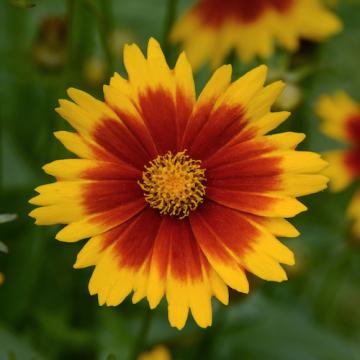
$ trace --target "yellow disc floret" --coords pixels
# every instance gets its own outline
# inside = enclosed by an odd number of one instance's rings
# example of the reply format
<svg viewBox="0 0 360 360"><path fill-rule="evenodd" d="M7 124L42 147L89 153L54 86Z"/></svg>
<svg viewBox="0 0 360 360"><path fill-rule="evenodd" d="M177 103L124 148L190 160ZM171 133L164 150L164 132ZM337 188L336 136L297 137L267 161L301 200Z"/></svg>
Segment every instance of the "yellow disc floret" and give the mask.
<svg viewBox="0 0 360 360"><path fill-rule="evenodd" d="M189 212L196 209L203 200L206 188L204 184L206 180L205 173L205 169L201 169L201 160L194 160L185 154L186 150L175 154L169 151L164 155L159 156L153 160L146 166L142 176L142 180L138 183L143 190L145 198L149 205L153 208L159 209L161 214L177 216L181 219L189 215Z"/></svg>

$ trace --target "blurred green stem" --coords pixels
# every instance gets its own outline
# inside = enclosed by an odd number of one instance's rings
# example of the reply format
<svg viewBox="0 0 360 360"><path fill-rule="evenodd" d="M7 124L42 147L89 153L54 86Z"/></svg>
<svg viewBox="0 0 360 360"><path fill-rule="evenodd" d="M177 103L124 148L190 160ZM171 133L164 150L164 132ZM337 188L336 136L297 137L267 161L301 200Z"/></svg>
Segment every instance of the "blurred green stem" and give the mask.
<svg viewBox="0 0 360 360"><path fill-rule="evenodd" d="M76 45L74 39L74 33L73 29L75 21L74 19L75 15L75 0L67 0L67 26L68 30L67 49L67 65L65 71L65 85L73 79L73 71L79 67L78 63L80 59L76 52Z"/></svg>
<svg viewBox="0 0 360 360"><path fill-rule="evenodd" d="M146 342L148 333L150 328L152 317L152 312L147 306L145 312L145 313L141 323L139 332L137 337L134 342L132 350L129 357L129 360L135 360L137 359L139 354L142 350Z"/></svg>
<svg viewBox="0 0 360 360"><path fill-rule="evenodd" d="M204 332L197 349L195 352L194 360L199 359L212 359L212 350L216 341L216 336L221 330L226 320L227 308L223 306L221 306L216 314L217 322L211 327Z"/></svg>
<svg viewBox="0 0 360 360"><path fill-rule="evenodd" d="M107 19L107 15L109 15L110 11L102 12L98 4L93 0L83 0L85 4L93 14L97 20L100 38L105 55L107 60L108 66L108 70L109 74L113 72L114 66L113 57L111 52L110 45L109 37L111 29L111 20Z"/></svg>
<svg viewBox="0 0 360 360"><path fill-rule="evenodd" d="M168 0L167 3L166 13L165 18L163 36L163 49L166 55L169 56L171 46L169 42L169 34L171 30L176 17L177 8L178 4L178 0Z"/></svg>
<svg viewBox="0 0 360 360"><path fill-rule="evenodd" d="M3 178L3 117L1 109L0 111L0 189L2 192Z"/></svg>

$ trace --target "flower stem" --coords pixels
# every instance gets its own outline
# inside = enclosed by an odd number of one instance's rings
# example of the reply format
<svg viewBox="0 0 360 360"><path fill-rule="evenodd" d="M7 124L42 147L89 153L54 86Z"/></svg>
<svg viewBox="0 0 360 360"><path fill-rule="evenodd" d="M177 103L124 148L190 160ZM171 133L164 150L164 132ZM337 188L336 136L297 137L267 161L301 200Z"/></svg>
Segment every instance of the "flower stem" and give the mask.
<svg viewBox="0 0 360 360"><path fill-rule="evenodd" d="M107 60L108 66L108 71L110 75L114 67L113 57L111 51L109 44L110 21L106 18L105 13L99 7L97 3L93 0L83 0L84 3L93 14L97 20L100 38L103 49Z"/></svg>
<svg viewBox="0 0 360 360"><path fill-rule="evenodd" d="M178 0L168 0L167 3L166 13L165 18L163 36L163 47L164 51L168 58L169 55L170 57L171 44L170 46L169 39L169 34L175 20L177 9L178 4Z"/></svg>
<svg viewBox="0 0 360 360"><path fill-rule="evenodd" d="M212 350L216 341L216 335L220 333L223 326L226 321L227 313L227 309L225 306L221 306L218 311L216 315L217 321L212 327L208 329L204 332L202 337L199 342L198 348L195 352L194 360L202 358L207 359L212 359Z"/></svg>
<svg viewBox="0 0 360 360"><path fill-rule="evenodd" d="M152 318L152 311L147 307L143 317L139 332L137 337L134 342L132 350L130 354L129 360L135 360L137 359L139 354L143 348L146 342L150 327Z"/></svg>

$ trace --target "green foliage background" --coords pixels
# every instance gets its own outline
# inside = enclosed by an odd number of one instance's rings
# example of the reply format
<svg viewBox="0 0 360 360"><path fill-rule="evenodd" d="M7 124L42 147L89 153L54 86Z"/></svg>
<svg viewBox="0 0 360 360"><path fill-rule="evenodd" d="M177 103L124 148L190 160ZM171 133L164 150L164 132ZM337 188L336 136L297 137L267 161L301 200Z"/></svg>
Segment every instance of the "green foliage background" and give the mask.
<svg viewBox="0 0 360 360"><path fill-rule="evenodd" d="M109 62L113 69L123 72L121 58L115 58L109 51L106 35L116 27L121 29L144 48L149 36L154 36L163 42L167 16L167 0L97 0L70 0L66 1L34 0L35 6L23 6L27 0L1 1L0 8L0 105L1 127L1 188L0 213L17 213L18 219L0 226L0 240L8 246L9 254L0 253L0 271L6 274L6 282L0 289L0 360L61 359L107 359L111 353L118 359L126 359L132 354L160 343L168 346L174 359L317 360L360 360L360 240L351 237L345 211L356 185L341 194L323 193L308 197L305 201L309 211L297 217L295 222L302 234L300 238L284 241L297 254L297 266L288 269L289 282L281 284L266 283L251 277L252 291L248 297L231 293L230 306L226 308L214 302L214 326L203 331L190 320L182 332L169 328L165 303L152 313L148 337L139 343L137 336L148 313L145 301L133 306L129 300L117 308L98 307L96 298L88 294L87 285L92 269L76 270L71 267L82 244L64 244L53 240L57 227L38 228L27 215L31 208L27 202L37 185L51 181L41 170L41 166L50 160L69 156L51 135L53 130L66 128L65 122L53 111L58 98L65 97L66 87L77 86L101 98L101 86L89 88L84 77L84 64L92 54ZM302 102L283 129L307 132L308 137L303 147L319 151L341 146L319 134L318 121L313 112L313 104L321 93L331 93L338 89L344 89L360 102L360 5L358 1L339 1L336 10L345 23L344 32L320 45L303 44L302 51L290 58L281 50L268 62L276 70L284 71L284 58L286 75L302 73L297 82L303 96ZM68 15L68 40L65 49L68 59L61 70L43 70L34 60L33 51L40 22L48 15ZM197 86L204 84L210 73L205 67L197 75ZM179 0L179 13L191 4L192 0ZM246 67L234 62L235 73L241 74ZM173 62L177 49L168 48L169 61Z"/></svg>

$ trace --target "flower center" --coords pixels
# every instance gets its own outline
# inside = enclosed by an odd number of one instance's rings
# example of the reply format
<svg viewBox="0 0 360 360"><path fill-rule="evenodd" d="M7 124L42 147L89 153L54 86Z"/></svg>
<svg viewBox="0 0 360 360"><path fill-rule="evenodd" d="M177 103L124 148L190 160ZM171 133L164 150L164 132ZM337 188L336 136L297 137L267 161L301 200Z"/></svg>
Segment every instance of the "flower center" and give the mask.
<svg viewBox="0 0 360 360"><path fill-rule="evenodd" d="M159 209L160 213L175 216L177 216L182 219L189 215L189 212L195 210L199 204L203 202L206 188L204 184L206 180L205 174L205 170L200 167L201 161L192 159L185 154L186 150L175 154L169 151L164 155L159 156L153 160L146 166L142 176L142 181L138 182L144 193L145 199L150 205L153 208Z"/></svg>

